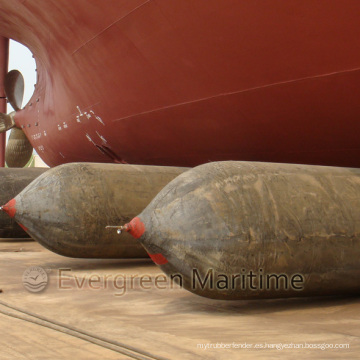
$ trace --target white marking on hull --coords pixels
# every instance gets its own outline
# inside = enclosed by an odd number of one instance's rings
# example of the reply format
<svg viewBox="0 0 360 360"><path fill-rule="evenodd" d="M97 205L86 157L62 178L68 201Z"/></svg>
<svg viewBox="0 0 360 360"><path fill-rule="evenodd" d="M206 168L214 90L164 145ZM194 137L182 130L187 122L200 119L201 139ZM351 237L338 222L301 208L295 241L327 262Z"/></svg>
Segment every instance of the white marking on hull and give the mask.
<svg viewBox="0 0 360 360"><path fill-rule="evenodd" d="M100 122L104 127L105 125L105 124L100 116L96 115L94 111L93 110L89 110L89 112L86 111L84 112L83 113L79 106L76 106L77 109L79 113L80 114L76 115L76 120L79 124L82 120L82 118L87 118L85 119L89 120L94 116L96 120Z"/></svg>
<svg viewBox="0 0 360 360"><path fill-rule="evenodd" d="M97 132L99 131L96 131L96 133L99 137L104 143L107 143L107 141L102 135Z"/></svg>
<svg viewBox="0 0 360 360"><path fill-rule="evenodd" d="M90 142L94 144L95 145L96 145L94 141L92 139L89 134L86 134L86 136Z"/></svg>
<svg viewBox="0 0 360 360"><path fill-rule="evenodd" d="M39 140L41 138L42 134L40 133L36 133L38 134L31 135L32 139L35 140Z"/></svg>

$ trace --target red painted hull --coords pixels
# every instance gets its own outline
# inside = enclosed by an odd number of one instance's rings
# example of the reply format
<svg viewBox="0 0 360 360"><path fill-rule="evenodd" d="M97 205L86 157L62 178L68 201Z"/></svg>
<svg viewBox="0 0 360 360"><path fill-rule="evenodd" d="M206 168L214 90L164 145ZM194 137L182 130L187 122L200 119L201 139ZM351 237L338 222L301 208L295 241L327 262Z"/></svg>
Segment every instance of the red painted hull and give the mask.
<svg viewBox="0 0 360 360"><path fill-rule="evenodd" d="M44 161L51 166L73 161L118 162L165 165L190 166L217 160L251 160L360 167L360 49L359 0L254 1L240 0L106 0L26 0L0 0L0 35L12 38L28 46L35 56L38 70L38 83L32 99L16 117L17 126L22 126L32 144Z"/></svg>

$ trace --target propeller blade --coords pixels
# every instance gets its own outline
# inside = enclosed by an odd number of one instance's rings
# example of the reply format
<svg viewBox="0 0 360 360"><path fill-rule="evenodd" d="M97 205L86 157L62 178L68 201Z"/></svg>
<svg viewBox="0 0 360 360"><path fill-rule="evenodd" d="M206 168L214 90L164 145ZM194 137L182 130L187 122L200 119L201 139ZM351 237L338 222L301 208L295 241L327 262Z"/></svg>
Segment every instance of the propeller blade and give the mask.
<svg viewBox="0 0 360 360"><path fill-rule="evenodd" d="M14 116L15 112L13 112L9 114L0 113L0 133L6 132L8 130L14 127L15 125Z"/></svg>
<svg viewBox="0 0 360 360"><path fill-rule="evenodd" d="M4 86L5 88L5 93L8 100L11 105L14 109L16 111L20 110L22 105L24 93L24 79L22 73L17 70L12 70L7 73Z"/></svg>
<svg viewBox="0 0 360 360"><path fill-rule="evenodd" d="M7 144L5 155L5 159L7 166L12 168L15 167L24 167L28 162L32 156L33 148L25 134L21 129L14 127L11 131Z"/></svg>

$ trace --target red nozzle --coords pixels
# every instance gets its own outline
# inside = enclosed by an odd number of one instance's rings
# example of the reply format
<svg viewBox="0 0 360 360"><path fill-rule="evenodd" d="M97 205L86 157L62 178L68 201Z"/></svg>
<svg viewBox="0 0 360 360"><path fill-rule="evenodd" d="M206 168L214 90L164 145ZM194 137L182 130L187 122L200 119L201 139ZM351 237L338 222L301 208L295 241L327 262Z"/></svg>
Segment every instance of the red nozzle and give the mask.
<svg viewBox="0 0 360 360"><path fill-rule="evenodd" d="M16 207L15 209L16 201L17 200L13 199L6 204L1 207L1 209L7 213L10 217L14 217L16 213Z"/></svg>
<svg viewBox="0 0 360 360"><path fill-rule="evenodd" d="M130 233L136 239L141 237L145 231L145 226L143 222L137 217L131 220L131 221L123 226L123 230L124 230Z"/></svg>

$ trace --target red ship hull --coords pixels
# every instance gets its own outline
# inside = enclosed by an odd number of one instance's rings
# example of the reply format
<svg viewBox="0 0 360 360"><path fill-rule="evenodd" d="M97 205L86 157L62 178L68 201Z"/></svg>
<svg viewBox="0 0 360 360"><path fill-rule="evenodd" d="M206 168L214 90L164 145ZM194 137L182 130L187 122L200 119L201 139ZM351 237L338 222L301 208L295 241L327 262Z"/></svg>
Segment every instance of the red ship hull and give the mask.
<svg viewBox="0 0 360 360"><path fill-rule="evenodd" d="M14 117L18 126L22 127L33 146L47 164L53 166L68 162L81 161L188 166L219 160L248 160L360 167L360 49L359 0L256 1L234 0L124 0L120 1L58 0L0 0L0 35L14 39L26 45L33 53L37 64L38 80L32 100Z"/></svg>

